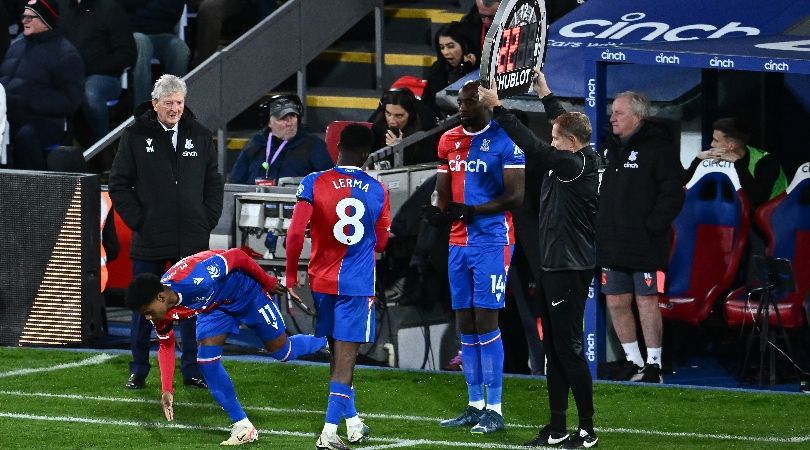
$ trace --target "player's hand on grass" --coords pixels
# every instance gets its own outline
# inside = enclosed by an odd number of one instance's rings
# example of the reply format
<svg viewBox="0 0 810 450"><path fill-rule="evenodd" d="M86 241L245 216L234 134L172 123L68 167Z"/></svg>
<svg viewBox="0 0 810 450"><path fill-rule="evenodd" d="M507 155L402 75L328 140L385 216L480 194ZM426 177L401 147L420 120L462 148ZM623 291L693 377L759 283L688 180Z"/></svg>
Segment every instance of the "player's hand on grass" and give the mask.
<svg viewBox="0 0 810 450"><path fill-rule="evenodd" d="M164 391L162 395L161 403L165 417L166 417L167 421L174 421L173 404L173 392Z"/></svg>

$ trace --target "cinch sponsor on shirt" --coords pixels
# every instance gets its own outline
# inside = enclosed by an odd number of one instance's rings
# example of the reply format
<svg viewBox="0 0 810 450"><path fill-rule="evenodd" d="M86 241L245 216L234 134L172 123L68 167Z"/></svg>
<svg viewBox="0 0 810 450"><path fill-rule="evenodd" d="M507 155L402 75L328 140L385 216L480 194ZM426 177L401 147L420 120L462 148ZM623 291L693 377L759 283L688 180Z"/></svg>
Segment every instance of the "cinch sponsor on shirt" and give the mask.
<svg viewBox="0 0 810 450"><path fill-rule="evenodd" d="M459 155L455 160L450 160L448 164L451 172L475 172L473 173L482 172L487 173L487 163L479 159L471 161L461 160Z"/></svg>
<svg viewBox="0 0 810 450"><path fill-rule="evenodd" d="M360 179L350 178L341 178L336 180L332 180L332 183L335 189L348 188L357 188L367 193L369 189L369 184Z"/></svg>

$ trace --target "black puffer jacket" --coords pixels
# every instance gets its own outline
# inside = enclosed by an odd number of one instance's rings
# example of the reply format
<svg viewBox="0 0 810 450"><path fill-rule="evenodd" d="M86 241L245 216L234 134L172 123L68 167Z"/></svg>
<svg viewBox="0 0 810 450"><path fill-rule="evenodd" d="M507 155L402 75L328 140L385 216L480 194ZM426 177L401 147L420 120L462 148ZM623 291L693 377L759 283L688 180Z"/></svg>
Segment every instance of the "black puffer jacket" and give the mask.
<svg viewBox="0 0 810 450"><path fill-rule="evenodd" d="M520 123L514 114L499 108L494 118L504 129L510 137L526 154L527 166L536 167L543 175L539 196L539 237L540 265L545 271L578 270L592 269L595 265L594 224L598 198L598 155L589 146L574 152L556 150ZM548 117L552 119L564 111L554 96L543 98Z"/></svg>
<svg viewBox="0 0 810 450"><path fill-rule="evenodd" d="M150 103L145 103L136 110L137 120L123 133L110 175L109 190L115 208L123 220L134 231L130 253L133 258L147 260L176 259L208 249L210 232L219 220L223 205L223 180L217 169L217 156L210 131L197 122L192 112L187 107L180 121L176 153L162 125L158 122L155 110L147 109Z"/></svg>
<svg viewBox="0 0 810 450"><path fill-rule="evenodd" d="M82 103L84 89L84 75L81 57L75 47L57 31L50 30L28 36L13 42L0 66L0 83L5 87L9 120L15 123L24 123L31 118L47 118L60 121L72 115Z"/></svg>
<svg viewBox="0 0 810 450"><path fill-rule="evenodd" d="M683 170L676 147L669 131L663 124L645 120L637 132L623 145L617 137L612 135L606 139L604 154L607 160L607 168L603 175L597 219L597 232L598 264L603 267L619 267L636 271L653 271L667 268L671 244L671 225L684 203Z"/></svg>

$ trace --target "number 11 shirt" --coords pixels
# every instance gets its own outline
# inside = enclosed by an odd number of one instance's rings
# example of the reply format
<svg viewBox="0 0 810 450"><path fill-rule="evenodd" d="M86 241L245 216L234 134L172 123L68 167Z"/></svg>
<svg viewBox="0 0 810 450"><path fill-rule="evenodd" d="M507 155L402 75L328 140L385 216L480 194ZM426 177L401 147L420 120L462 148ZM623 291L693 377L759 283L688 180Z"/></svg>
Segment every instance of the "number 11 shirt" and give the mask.
<svg viewBox="0 0 810 450"><path fill-rule="evenodd" d="M375 251L382 252L387 241L391 221L390 214L388 191L380 182L357 167L338 166L326 171L312 173L304 178L298 188L296 204L287 238L287 287L294 283L306 225L310 223L312 250L308 271L312 291L330 294L357 296L374 296Z"/></svg>

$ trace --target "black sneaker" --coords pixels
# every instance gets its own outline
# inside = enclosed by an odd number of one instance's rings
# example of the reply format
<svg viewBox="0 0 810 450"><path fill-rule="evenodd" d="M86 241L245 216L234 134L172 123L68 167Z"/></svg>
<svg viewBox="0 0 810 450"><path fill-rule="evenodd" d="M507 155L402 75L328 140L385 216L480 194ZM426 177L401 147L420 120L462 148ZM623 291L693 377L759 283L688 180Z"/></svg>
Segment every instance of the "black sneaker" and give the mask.
<svg viewBox="0 0 810 450"><path fill-rule="evenodd" d="M625 360L623 361L617 361L612 363L608 363L609 367L605 371L605 379L616 381L633 381L633 378L642 372L643 368L636 365L630 361Z"/></svg>
<svg viewBox="0 0 810 450"><path fill-rule="evenodd" d="M540 431L537 437L524 444L525 446L534 447L556 446L560 445L569 438L570 434L557 432L553 430L550 424L546 424Z"/></svg>
<svg viewBox="0 0 810 450"><path fill-rule="evenodd" d="M470 429L471 433L478 434L487 434L501 431L505 429L504 417L495 411L487 409L483 411L480 421L475 426Z"/></svg>
<svg viewBox="0 0 810 450"><path fill-rule="evenodd" d="M591 434L582 429L579 429L577 434L572 435L563 443L562 448L567 449L576 449L597 447L598 443L598 438L595 434Z"/></svg>
<svg viewBox="0 0 810 450"><path fill-rule="evenodd" d="M644 368L638 373L632 377L631 381L636 381L648 383L663 383L662 371L660 367L656 364L646 364Z"/></svg>
<svg viewBox="0 0 810 450"><path fill-rule="evenodd" d="M483 410L480 410L472 406L468 406L462 414L454 418L441 421L440 425L444 427L450 427L473 426L478 424L481 419L483 414Z"/></svg>

